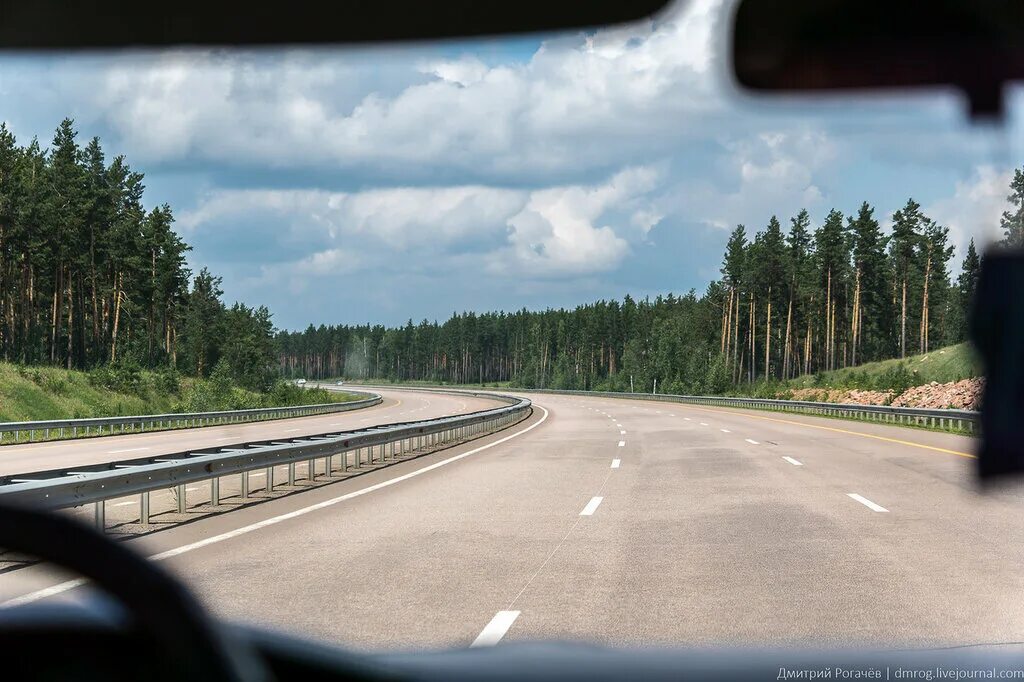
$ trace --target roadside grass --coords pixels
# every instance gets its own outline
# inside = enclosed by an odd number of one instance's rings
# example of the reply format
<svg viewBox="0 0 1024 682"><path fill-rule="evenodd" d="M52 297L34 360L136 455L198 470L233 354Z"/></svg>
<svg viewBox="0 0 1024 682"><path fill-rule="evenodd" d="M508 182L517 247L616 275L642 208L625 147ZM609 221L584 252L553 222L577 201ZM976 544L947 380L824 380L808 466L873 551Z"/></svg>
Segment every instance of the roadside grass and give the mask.
<svg viewBox="0 0 1024 682"><path fill-rule="evenodd" d="M24 367L0 362L0 421L18 421L115 416L169 412L180 397L176 394L160 394L149 390L135 394L113 390L90 384L87 373L44 367Z"/></svg>
<svg viewBox="0 0 1024 682"><path fill-rule="evenodd" d="M10 363L0 363L0 422L12 422L125 416L292 406L354 401L366 397L357 394L316 389L306 390L281 381L264 393L242 389L215 377L211 379L183 378L163 372L130 369L126 370L106 368L86 372L50 367L23 366ZM37 432L29 437L34 440L58 438L60 433ZM8 432L3 434L0 443L13 443L14 436Z"/></svg>
<svg viewBox="0 0 1024 682"><path fill-rule="evenodd" d="M867 363L857 366L810 375L803 375L783 384L790 388L853 388L869 390L905 390L910 387L927 384L931 382L946 383L983 376L980 360L969 344L963 343L934 350L928 353L909 356L905 359L896 359Z"/></svg>

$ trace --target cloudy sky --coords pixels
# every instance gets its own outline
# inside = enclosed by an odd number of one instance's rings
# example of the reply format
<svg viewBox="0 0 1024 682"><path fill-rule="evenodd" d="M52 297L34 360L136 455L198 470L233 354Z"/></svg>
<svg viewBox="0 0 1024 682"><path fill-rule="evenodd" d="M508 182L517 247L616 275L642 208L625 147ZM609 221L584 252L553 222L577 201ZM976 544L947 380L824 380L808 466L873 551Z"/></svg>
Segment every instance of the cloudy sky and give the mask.
<svg viewBox="0 0 1024 682"><path fill-rule="evenodd" d="M74 117L83 139L99 134L110 156L121 153L147 177L147 203L173 205L179 229L194 248L189 261L223 275L227 299L270 305L281 328L336 322L383 322L444 318L454 311L568 306L600 298L702 290L716 274L728 230L737 223L761 230L773 213L785 220L805 206L818 221L833 207L849 212L868 199L883 221L911 195L935 218L950 227L956 245L993 236L1010 173L1020 155L1016 92L1008 125L999 130L966 125L962 103L951 94L927 93L885 99L767 100L746 97L732 88L724 61L724 11L719 0L693 0L655 20L624 28L537 37L356 50L188 51L100 55L0 57L0 116L24 143L34 134L47 141L63 116Z"/></svg>

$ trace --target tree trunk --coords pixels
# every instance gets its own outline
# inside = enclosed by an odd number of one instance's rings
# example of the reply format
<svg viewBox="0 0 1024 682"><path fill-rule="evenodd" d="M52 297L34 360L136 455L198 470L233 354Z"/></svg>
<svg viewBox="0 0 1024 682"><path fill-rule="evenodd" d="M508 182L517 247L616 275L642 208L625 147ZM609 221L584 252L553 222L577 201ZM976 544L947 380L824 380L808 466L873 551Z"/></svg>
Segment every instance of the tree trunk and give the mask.
<svg viewBox="0 0 1024 682"><path fill-rule="evenodd" d="M926 262L923 290L920 337L920 353L928 353L928 329L929 323L928 319L929 307L929 285L931 260L930 247L929 252Z"/></svg>
<svg viewBox="0 0 1024 682"><path fill-rule="evenodd" d="M117 352L117 345L121 305L121 287L123 276L119 274L115 277L114 302L114 313L113 328L111 342L111 363L116 362ZM202 376L201 371L201 358L200 360L200 371L199 375Z"/></svg>
<svg viewBox="0 0 1024 682"><path fill-rule="evenodd" d="M852 340L851 361L851 365L856 366L857 362L856 358L859 338L859 332L860 288L860 277L861 271L859 266L856 271L856 279L851 327Z"/></svg>
<svg viewBox="0 0 1024 682"><path fill-rule="evenodd" d="M72 285L72 279L69 275L68 280L68 318L67 351L66 368L70 370L72 366L74 329L73 318L74 303Z"/></svg>
<svg viewBox="0 0 1024 682"><path fill-rule="evenodd" d="M831 335L830 331L831 317L831 269L829 268L827 275L826 303L825 308L826 313L825 320L824 368L827 370L831 368Z"/></svg>
<svg viewBox="0 0 1024 682"><path fill-rule="evenodd" d="M901 359L905 359L906 355L906 328L907 306L906 300L907 298L907 279L905 274L902 283L901 321L901 346L900 344Z"/></svg>
<svg viewBox="0 0 1024 682"><path fill-rule="evenodd" d="M793 307L793 295L791 290L791 295L789 300L785 333L784 348L784 354L782 372L782 379L785 380L789 378L790 358L791 354L790 350L791 338L792 309Z"/></svg>
<svg viewBox="0 0 1024 682"><path fill-rule="evenodd" d="M765 358L765 379L767 382L770 378L770 343L771 339L770 335L771 327L771 289L770 285L767 293L768 297L766 316L766 335Z"/></svg>
<svg viewBox="0 0 1024 682"><path fill-rule="evenodd" d="M750 355L751 361L749 371L749 382L753 383L756 373L756 303L753 292L751 292L750 319Z"/></svg>

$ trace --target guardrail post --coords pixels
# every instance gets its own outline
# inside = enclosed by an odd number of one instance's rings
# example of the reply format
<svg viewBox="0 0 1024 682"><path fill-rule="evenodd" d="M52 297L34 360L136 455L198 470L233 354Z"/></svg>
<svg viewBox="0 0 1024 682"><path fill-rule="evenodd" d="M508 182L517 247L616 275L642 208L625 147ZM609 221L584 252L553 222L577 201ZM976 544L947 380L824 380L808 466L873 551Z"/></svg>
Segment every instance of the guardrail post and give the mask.
<svg viewBox="0 0 1024 682"><path fill-rule="evenodd" d="M148 526L150 522L150 492L145 492L140 494L140 521L142 525Z"/></svg>
<svg viewBox="0 0 1024 682"><path fill-rule="evenodd" d="M269 466L266 470L266 491L269 493L273 491L274 483L274 468Z"/></svg>
<svg viewBox="0 0 1024 682"><path fill-rule="evenodd" d="M211 479L210 487L211 485L211 506L219 506L220 502L219 485L219 478L215 477Z"/></svg>
<svg viewBox="0 0 1024 682"><path fill-rule="evenodd" d="M241 474L241 499L247 499L249 495L249 471L243 471Z"/></svg>
<svg viewBox="0 0 1024 682"><path fill-rule="evenodd" d="M295 462L290 462L287 466L287 484L290 486L294 485L295 479Z"/></svg>
<svg viewBox="0 0 1024 682"><path fill-rule="evenodd" d="M96 528L101 532L105 532L105 499L94 503L94 515Z"/></svg>
<svg viewBox="0 0 1024 682"><path fill-rule="evenodd" d="M309 481L315 481L316 476L315 463L315 459L310 459L307 463L307 477Z"/></svg>
<svg viewBox="0 0 1024 682"><path fill-rule="evenodd" d="M185 484L180 484L177 486L177 490L178 514L184 514L186 510L186 488Z"/></svg>

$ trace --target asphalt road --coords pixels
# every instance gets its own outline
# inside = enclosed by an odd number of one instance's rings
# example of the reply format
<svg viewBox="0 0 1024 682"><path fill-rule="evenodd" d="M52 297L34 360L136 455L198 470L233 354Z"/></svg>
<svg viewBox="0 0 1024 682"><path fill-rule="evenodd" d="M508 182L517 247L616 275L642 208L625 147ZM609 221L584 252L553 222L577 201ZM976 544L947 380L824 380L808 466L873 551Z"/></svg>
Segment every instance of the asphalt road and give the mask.
<svg viewBox="0 0 1024 682"><path fill-rule="evenodd" d="M348 429L363 428L377 424L407 421L443 416L492 407L495 402L472 397L384 389L377 391L384 399L380 405L346 412L288 419L98 437L7 446L0 447L0 475L46 470L168 454L194 449L275 438L296 437Z"/></svg>
<svg viewBox="0 0 1024 682"><path fill-rule="evenodd" d="M890 426L759 412L598 398L537 395L533 418L498 434L355 478L150 534L130 542L164 562L217 614L359 648L446 647L529 639L565 638L611 644L724 644L911 647L1024 642L1024 501L1015 489L984 496L975 491L971 471L972 439ZM0 600L57 585L53 599L80 599L88 590L72 589L39 567L0 574ZM442 395L418 394L423 400L442 401Z"/></svg>

